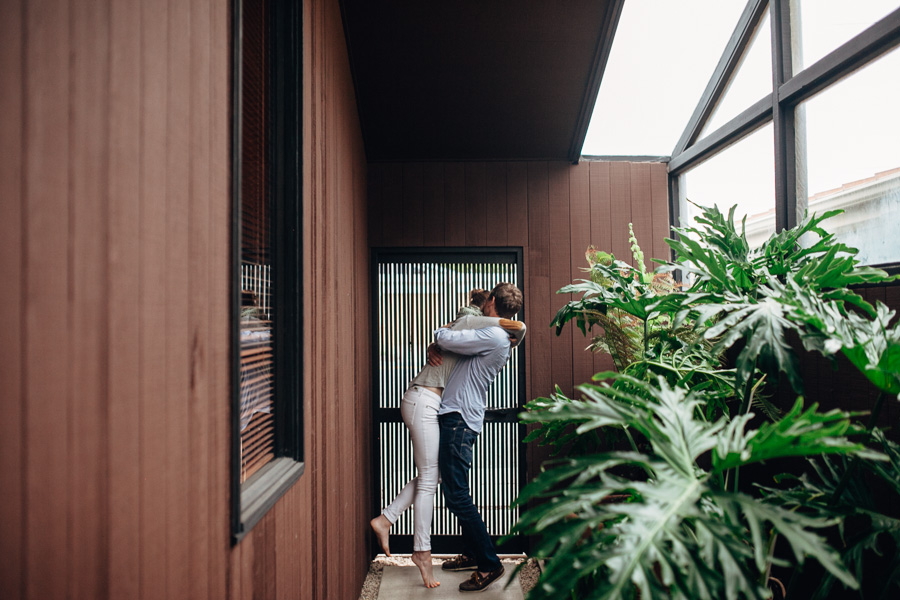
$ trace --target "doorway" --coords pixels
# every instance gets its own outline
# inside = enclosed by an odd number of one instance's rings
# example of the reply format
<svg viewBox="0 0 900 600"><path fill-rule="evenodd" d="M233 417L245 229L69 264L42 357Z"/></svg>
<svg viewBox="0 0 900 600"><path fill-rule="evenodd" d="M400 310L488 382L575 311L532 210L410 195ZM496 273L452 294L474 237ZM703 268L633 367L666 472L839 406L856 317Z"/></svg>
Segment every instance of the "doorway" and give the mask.
<svg viewBox="0 0 900 600"><path fill-rule="evenodd" d="M453 320L459 307L466 304L469 290L476 288L491 289L496 283L508 281L523 289L522 249L517 248L388 248L373 250L373 297L374 457L376 514L388 504L415 474L411 441L400 414L400 402L409 382L423 366L426 349L436 328ZM516 348L488 391L484 428L475 445L470 483L475 503L495 541L510 532L518 517L518 510L511 507L525 479L524 427L518 424L517 416L525 402L525 349L523 344ZM440 491L436 496L432 532L432 552L437 553L459 552L461 534L457 521L444 505ZM413 537L412 510L407 510L392 528L391 547L394 552L412 552ZM514 538L497 550L504 553L524 552L524 542Z"/></svg>

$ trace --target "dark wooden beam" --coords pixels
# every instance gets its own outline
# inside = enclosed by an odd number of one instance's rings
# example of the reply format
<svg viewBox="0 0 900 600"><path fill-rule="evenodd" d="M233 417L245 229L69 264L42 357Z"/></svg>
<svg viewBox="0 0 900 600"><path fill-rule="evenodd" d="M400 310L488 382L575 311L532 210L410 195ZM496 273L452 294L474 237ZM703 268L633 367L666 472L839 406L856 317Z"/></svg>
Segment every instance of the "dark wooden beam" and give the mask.
<svg viewBox="0 0 900 600"><path fill-rule="evenodd" d="M624 0L609 0L593 61L591 72L576 122L568 157L572 163L577 164L579 160L598 95L600 86L614 39L618 23L624 4Z"/></svg>
<svg viewBox="0 0 900 600"><path fill-rule="evenodd" d="M749 0L737 24L714 72L700 100L672 154L674 156L681 154L690 145L694 143L717 105L753 36L767 5L767 0Z"/></svg>
<svg viewBox="0 0 900 600"><path fill-rule="evenodd" d="M772 112L773 94L768 94L718 129L708 135L677 156L673 156L669 163L669 175L677 175L728 147L753 132L772 118Z"/></svg>
<svg viewBox="0 0 900 600"><path fill-rule="evenodd" d="M784 83L778 89L778 101L783 104L795 105L883 55L900 44L900 9L897 9L832 52Z"/></svg>

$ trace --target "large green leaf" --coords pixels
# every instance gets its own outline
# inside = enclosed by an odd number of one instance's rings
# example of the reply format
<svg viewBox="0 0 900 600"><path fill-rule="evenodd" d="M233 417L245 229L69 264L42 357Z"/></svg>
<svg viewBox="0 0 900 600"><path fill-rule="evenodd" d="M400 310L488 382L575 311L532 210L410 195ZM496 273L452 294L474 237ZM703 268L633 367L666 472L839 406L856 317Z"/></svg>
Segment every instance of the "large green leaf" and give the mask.
<svg viewBox="0 0 900 600"><path fill-rule="evenodd" d="M873 318L867 318L854 312L845 310L840 300L830 299L804 293L796 282L791 282L784 289L792 291L789 319L804 326L798 330L807 349L818 351L827 356L841 352L880 390L894 397L900 396L900 324L891 325L896 313L880 302L876 303Z"/></svg>
<svg viewBox="0 0 900 600"><path fill-rule="evenodd" d="M796 356L787 341L786 331L797 327L786 315L784 306L774 297L765 297L759 302L736 302L714 306L720 310L721 317L716 324L706 330L704 335L707 339L715 341L714 351L723 351L742 339L746 341L737 359L736 389L742 389L752 376L757 367L775 377L780 371L786 374L793 388L800 393L803 389L803 382L799 375Z"/></svg>
<svg viewBox="0 0 900 600"><path fill-rule="evenodd" d="M855 578L844 568L837 554L815 530L832 525L834 520L800 513L722 488L720 474L729 467L787 456L802 456L824 451L845 455L862 454L861 445L848 442L845 435L853 432L847 413L817 413L814 407L803 412L799 403L781 422L751 430L749 415L729 422L723 417L711 423L703 417L701 395L668 385L663 377L651 382L624 374L602 373L603 383L579 386L583 400L549 399L521 415L524 422L576 421L580 434L601 427L627 428L645 451L613 452L554 461L522 491L518 504L541 498L545 501L524 512L512 533L541 536L533 554L550 559L532 598L562 598L576 590L590 598L633 598L639 590L642 598L765 598L768 592L760 584L766 565L769 529L788 542L799 562L812 557L846 585L855 586ZM639 467L645 478L629 478L615 474L624 466ZM624 495L629 502L609 502ZM585 589L579 588L579 581L591 582Z"/></svg>
<svg viewBox="0 0 900 600"><path fill-rule="evenodd" d="M798 399L791 410L776 422L765 422L756 430L745 430L752 413L733 420L720 437L712 456L712 471L716 473L751 463L787 457L854 453L862 456L867 453L866 445L848 440L847 435L862 434L865 430L849 422L850 414L836 410L819 413L815 404L804 411L802 400Z"/></svg>

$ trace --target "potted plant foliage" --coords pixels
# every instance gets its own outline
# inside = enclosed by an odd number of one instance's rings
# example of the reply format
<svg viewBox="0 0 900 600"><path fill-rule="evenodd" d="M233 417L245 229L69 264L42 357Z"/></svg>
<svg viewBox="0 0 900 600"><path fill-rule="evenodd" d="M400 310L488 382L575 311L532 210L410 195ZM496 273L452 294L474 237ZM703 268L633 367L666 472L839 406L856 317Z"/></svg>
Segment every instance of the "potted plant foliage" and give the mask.
<svg viewBox="0 0 900 600"><path fill-rule="evenodd" d="M534 556L550 559L532 598L768 598L770 566L788 562L802 568L810 559L826 570L816 593L823 597L837 584L848 590L858 589L864 552L888 548L886 590L898 590L900 523L871 502L864 502L864 476L881 478L898 495L899 450L873 425L884 400L900 395L900 331L884 304L871 305L849 286L890 280L885 272L859 265L854 252L820 227L835 212L806 217L797 227L772 235L760 248L750 249L743 228L735 229L732 207L727 216L715 208L702 208L695 227L676 229L679 238L667 240L676 258L649 275L636 255L637 269L604 255L589 257L591 277L559 290L583 295L562 307L552 323L559 329L572 320L586 333L596 324L606 337L592 345L618 354L617 372L596 374L593 382L577 387L582 398L572 400L559 393L530 402L521 421L542 424L533 438L552 442L564 426L574 427L575 437L609 427L624 432L630 447L556 459L525 487L516 503L541 500L523 513L513 532L539 537ZM822 411L802 398L803 385L789 331L809 350L828 356L843 354L881 393L866 427L855 422L860 415L840 410ZM814 464L807 474L779 477L780 486L762 486L740 479L740 468L766 462L769 468L795 457L809 457ZM760 392L781 376L799 396L781 410L767 403ZM685 286L653 285L654 280L679 270ZM608 342L615 327L627 329L625 346ZM851 515L865 530L841 528ZM608 503L606 498L627 495L628 502ZM754 417L753 407L759 407L768 418ZM731 352L733 365L722 364L726 352Z"/></svg>

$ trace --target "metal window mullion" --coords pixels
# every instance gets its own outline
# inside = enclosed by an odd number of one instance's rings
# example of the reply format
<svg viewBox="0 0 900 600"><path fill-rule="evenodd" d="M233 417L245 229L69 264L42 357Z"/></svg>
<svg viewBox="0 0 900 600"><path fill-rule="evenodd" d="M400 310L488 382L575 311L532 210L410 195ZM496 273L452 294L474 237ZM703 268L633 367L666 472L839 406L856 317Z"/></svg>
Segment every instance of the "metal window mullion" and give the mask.
<svg viewBox="0 0 900 600"><path fill-rule="evenodd" d="M716 68L672 154L673 157L684 152L688 148L695 143L724 93L741 60L744 53L751 43L756 29L765 12L766 0L748 0L729 41Z"/></svg>
<svg viewBox="0 0 900 600"><path fill-rule="evenodd" d="M797 218L796 169L796 138L794 124L794 107L778 101L776 92L773 96L772 114L774 134L775 192L776 232L796 226ZM770 0L773 90L778 91L785 81L792 77L792 57L790 0Z"/></svg>
<svg viewBox="0 0 900 600"><path fill-rule="evenodd" d="M875 60L900 45L900 7L875 23L822 58L793 76L790 72L777 91L779 102L795 105L817 93Z"/></svg>
<svg viewBox="0 0 900 600"><path fill-rule="evenodd" d="M772 118L774 98L774 93L769 93L713 132L709 134L680 154L673 156L668 165L669 173L675 175L680 174L703 162L762 127Z"/></svg>

